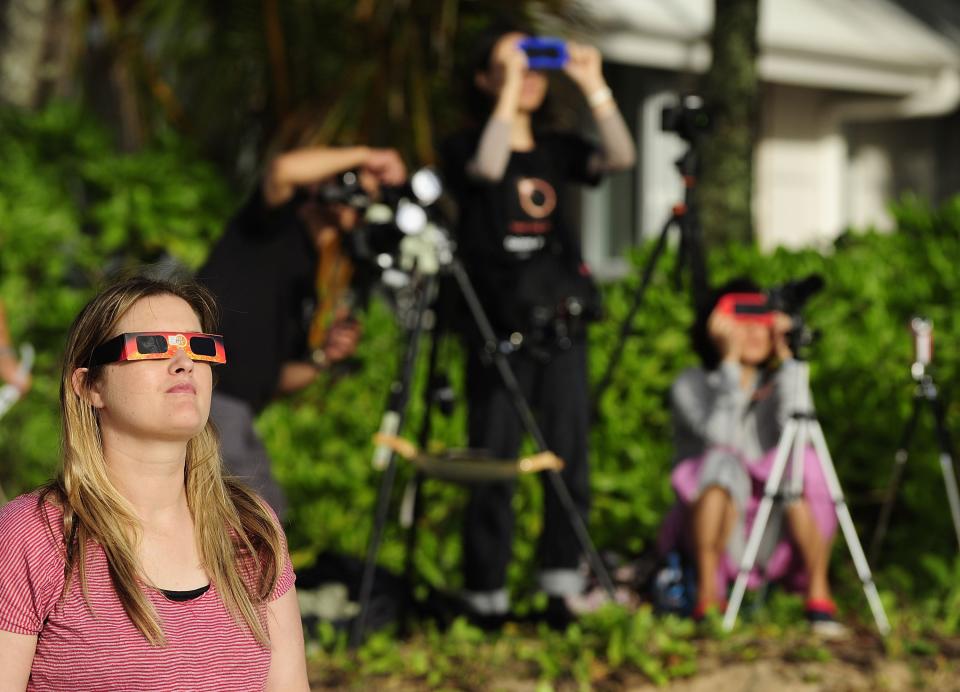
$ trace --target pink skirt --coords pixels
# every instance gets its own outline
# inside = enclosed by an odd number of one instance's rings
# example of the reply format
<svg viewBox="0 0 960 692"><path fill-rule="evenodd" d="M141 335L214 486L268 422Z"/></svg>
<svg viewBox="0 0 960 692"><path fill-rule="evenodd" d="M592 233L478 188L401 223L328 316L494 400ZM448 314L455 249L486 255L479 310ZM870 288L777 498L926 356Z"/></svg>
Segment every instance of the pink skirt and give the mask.
<svg viewBox="0 0 960 692"><path fill-rule="evenodd" d="M658 536L658 548L662 556L674 549L688 553L692 553L688 528L690 508L699 496L700 475L704 456L683 460L676 465L671 475L671 483L679 499L665 519ZM808 581L800 554L789 537L785 524L764 565L757 563L751 572L748 582L749 588L755 588L765 581L782 581L790 588L803 591ZM805 450L803 494L819 531L825 540L832 540L837 528L837 518L833 502L816 454L811 447ZM758 460L743 462L751 481L752 492L746 508L744 520L738 523L739 530L744 531L743 544L752 527L762 498L764 486L771 472L776 450L772 449ZM721 561L717 575L718 588L725 593L730 581L736 577L739 569L739 557L727 553ZM783 477L788 482L791 476L791 464L788 460Z"/></svg>

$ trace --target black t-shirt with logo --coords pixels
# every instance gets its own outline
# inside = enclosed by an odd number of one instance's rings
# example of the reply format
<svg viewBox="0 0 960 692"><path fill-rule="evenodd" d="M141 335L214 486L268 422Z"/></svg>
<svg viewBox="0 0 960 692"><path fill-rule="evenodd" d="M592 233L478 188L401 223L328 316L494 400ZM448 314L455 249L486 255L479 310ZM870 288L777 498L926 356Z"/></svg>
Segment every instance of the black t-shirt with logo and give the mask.
<svg viewBox="0 0 960 692"><path fill-rule="evenodd" d="M246 402L258 413L276 395L281 367L284 362L305 357L307 349L307 330L315 299L314 279L317 260L316 250L297 211L297 198L279 207L267 207L259 184L242 208L231 220L197 275L197 279L215 294L220 308L220 330L224 337L228 364L218 369L217 390Z"/></svg>
<svg viewBox="0 0 960 692"><path fill-rule="evenodd" d="M480 133L472 130L453 137L442 146L443 171L447 186L458 202L459 220L456 236L459 252L493 324L499 332L526 331L534 304L550 303L565 297L564 293L592 290L592 284L582 260L579 235L570 220L564 201L566 189L570 184L596 184L600 177L590 173L588 163L596 148L576 134L547 134L538 136L533 151L512 151L502 179L493 183L475 180L466 175L466 164L475 154Z"/></svg>

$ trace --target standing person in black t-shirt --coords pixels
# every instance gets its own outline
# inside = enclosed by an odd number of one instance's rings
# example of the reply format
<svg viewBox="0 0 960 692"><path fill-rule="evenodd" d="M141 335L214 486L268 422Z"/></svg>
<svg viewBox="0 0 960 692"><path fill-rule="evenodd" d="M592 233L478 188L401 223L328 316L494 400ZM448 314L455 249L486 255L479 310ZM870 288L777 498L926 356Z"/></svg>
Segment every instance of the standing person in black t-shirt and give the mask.
<svg viewBox="0 0 960 692"><path fill-rule="evenodd" d="M322 203L312 193L345 171L358 170L360 184L373 195L381 184L398 185L405 181L406 169L396 150L359 147L306 147L291 149L273 158L262 179L239 212L233 218L196 277L217 296L221 311L221 331L231 350L230 364L221 373L211 404L211 415L220 433L225 464L230 472L247 480L283 519L287 500L271 473L269 457L253 426L254 418L277 395L295 391L310 385L324 367L352 355L360 333L357 324L345 316L336 317L326 334L326 340L319 353L308 354L308 328L316 302L315 280L320 251L332 234L349 231L360 221L357 210L342 203Z"/></svg>
<svg viewBox="0 0 960 692"><path fill-rule="evenodd" d="M550 449L565 461L562 477L585 521L589 506L588 449L588 399L585 318L597 310L596 289L581 258L579 234L568 222L564 205L567 184L595 184L605 172L629 169L635 162L635 146L602 75L600 54L592 47L569 42L569 60L563 70L582 91L592 112L601 140L598 148L574 133L543 133L537 120L549 87L545 73L528 69L527 56L519 46L523 33L491 35L479 49L473 83L492 109L482 130L464 132L444 145L444 172L459 205L458 248L499 336L519 347L510 355L510 362L535 412ZM472 486L464 527L464 601L474 614L496 620L509 612L509 599L505 586L513 533L512 483L490 482ZM467 375L470 446L487 449L492 455L506 459L517 455L524 430L498 374L482 356L479 337L471 341ZM578 569L580 548L568 518L550 484L544 483L544 526L539 544L540 586L550 597L550 611L566 616L566 597L582 592L584 584Z"/></svg>

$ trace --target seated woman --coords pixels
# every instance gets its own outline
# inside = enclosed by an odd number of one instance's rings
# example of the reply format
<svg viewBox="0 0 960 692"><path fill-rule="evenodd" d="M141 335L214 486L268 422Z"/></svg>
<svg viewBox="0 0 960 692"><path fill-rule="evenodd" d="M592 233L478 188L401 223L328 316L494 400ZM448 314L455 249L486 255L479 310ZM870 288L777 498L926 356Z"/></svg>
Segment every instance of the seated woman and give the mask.
<svg viewBox="0 0 960 692"><path fill-rule="evenodd" d="M723 609L728 579L735 577L789 411L796 366L786 336L792 324L789 316L774 312L772 323L738 319L715 308L722 296L731 293L758 293L755 283L740 278L723 286L693 328L694 345L704 365L681 373L671 390L677 464L671 476L679 503L661 536L660 550L680 547L693 554L697 567L697 604L693 616L700 619L709 609ZM768 580L785 579L806 592L806 616L822 630L838 629L827 575L831 541L836 528L836 516L822 472L812 448L805 451L803 497L788 503L775 503L756 562ZM750 582L755 587L762 577L756 567ZM789 464L783 482L790 481Z"/></svg>
<svg viewBox="0 0 960 692"><path fill-rule="evenodd" d="M0 510L0 690L154 689L308 690L302 632L293 574L283 533L276 518L259 497L222 474L218 439L208 419L214 366L226 361L222 339L205 333L213 331L214 304L209 294L197 286L134 278L119 283L98 294L75 319L67 339L61 379L62 465L57 479L39 491L19 497Z"/></svg>

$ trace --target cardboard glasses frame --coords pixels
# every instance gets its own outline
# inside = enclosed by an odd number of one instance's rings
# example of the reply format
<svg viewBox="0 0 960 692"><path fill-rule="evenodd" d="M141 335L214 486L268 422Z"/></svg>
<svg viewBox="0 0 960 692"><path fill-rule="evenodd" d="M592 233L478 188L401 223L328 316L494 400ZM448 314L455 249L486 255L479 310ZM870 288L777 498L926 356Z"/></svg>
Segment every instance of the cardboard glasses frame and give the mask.
<svg viewBox="0 0 960 692"><path fill-rule="evenodd" d="M223 337L219 335L189 332L173 332L158 331L148 332L122 333L97 346L91 355L90 366L129 361L167 359L174 357L177 351L182 349L192 361L220 364L226 363L226 357Z"/></svg>

